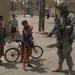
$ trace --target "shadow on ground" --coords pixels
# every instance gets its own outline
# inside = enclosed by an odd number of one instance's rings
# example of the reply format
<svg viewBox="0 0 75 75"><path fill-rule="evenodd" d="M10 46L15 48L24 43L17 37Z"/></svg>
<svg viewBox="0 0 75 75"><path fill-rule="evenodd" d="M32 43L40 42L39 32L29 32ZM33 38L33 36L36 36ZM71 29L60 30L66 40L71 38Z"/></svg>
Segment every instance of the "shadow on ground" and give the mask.
<svg viewBox="0 0 75 75"><path fill-rule="evenodd" d="M34 33L45 35L48 35L48 32L35 32L34 30Z"/></svg>
<svg viewBox="0 0 75 75"><path fill-rule="evenodd" d="M49 33L47 32L41 32L42 35L44 35L44 37L51 38L55 38L55 35L49 36Z"/></svg>
<svg viewBox="0 0 75 75"><path fill-rule="evenodd" d="M48 32L43 32L40 34L47 35L48 35Z"/></svg>
<svg viewBox="0 0 75 75"><path fill-rule="evenodd" d="M17 68L15 63L4 63L3 65L6 69L10 69L15 68L13 69L18 69L18 66Z"/></svg>
<svg viewBox="0 0 75 75"><path fill-rule="evenodd" d="M38 59L36 60L32 59L31 62L32 65L36 65L32 68L31 69L27 69L28 71L32 71L40 73L47 73L48 68L45 68L43 62L44 61L46 61L46 59Z"/></svg>
<svg viewBox="0 0 75 75"><path fill-rule="evenodd" d="M63 73L66 73L64 74L69 75L69 71L67 70L63 70L62 74ZM75 70L73 70L73 75L75 75Z"/></svg>
<svg viewBox="0 0 75 75"><path fill-rule="evenodd" d="M57 47L57 46L56 42L55 44L52 44L45 47L52 48Z"/></svg>

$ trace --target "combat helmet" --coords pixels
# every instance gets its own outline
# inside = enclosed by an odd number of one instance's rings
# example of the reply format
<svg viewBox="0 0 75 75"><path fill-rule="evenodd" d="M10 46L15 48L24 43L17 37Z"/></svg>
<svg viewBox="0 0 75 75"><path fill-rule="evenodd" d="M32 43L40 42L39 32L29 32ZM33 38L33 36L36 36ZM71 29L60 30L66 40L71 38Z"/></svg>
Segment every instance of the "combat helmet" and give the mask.
<svg viewBox="0 0 75 75"><path fill-rule="evenodd" d="M63 8L67 7L67 3L65 1L61 1L57 3L57 8Z"/></svg>

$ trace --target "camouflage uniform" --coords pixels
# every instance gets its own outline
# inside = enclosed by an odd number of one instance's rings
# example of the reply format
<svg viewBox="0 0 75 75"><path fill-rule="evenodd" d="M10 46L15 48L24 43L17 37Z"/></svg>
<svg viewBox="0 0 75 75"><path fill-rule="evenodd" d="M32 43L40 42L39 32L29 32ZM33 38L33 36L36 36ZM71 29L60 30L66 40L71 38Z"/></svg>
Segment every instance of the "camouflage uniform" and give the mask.
<svg viewBox="0 0 75 75"><path fill-rule="evenodd" d="M73 28L75 24L75 19L74 15L67 10L66 11L66 12L62 14L58 15L55 22L56 22L56 24L54 28L55 31L56 29L57 39L57 43L58 53L57 51L59 58L59 63L58 61L59 66L62 66L64 59L66 59L67 64L69 68L72 68L73 64L71 54L72 50L73 36ZM58 32L58 26L59 28L60 26L59 30L60 29Z"/></svg>
<svg viewBox="0 0 75 75"><path fill-rule="evenodd" d="M54 72L58 72L62 71L62 65L64 61L65 58L67 63L67 64L69 68L69 75L73 75L73 71L72 68L73 64L71 55L72 49L72 45L75 33L74 35L74 30L75 26L74 28L75 24L75 17L73 13L72 13L68 10L67 9L67 3L63 1L60 1L57 5L58 10L59 8L60 15L57 15L55 19L55 26L53 30L53 32L56 31L57 43L58 52L57 52L59 57L58 68L57 68L51 71Z"/></svg>

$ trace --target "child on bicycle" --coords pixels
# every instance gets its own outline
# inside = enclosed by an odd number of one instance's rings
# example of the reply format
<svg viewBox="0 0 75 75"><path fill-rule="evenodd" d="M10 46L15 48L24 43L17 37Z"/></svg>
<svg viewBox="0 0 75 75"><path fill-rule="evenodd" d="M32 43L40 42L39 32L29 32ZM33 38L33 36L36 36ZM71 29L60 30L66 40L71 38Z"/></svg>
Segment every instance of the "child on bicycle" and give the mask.
<svg viewBox="0 0 75 75"><path fill-rule="evenodd" d="M21 51L21 62L22 62L24 55L25 42L24 41L25 35L27 32L24 27L28 25L28 21L27 20L23 20L22 23L23 27L22 34L23 36L21 42L22 46ZM33 29L33 27L31 27L31 32Z"/></svg>
<svg viewBox="0 0 75 75"><path fill-rule="evenodd" d="M25 34L28 32L23 28L28 25L28 21L27 20L23 20L22 23L23 27L22 34L22 38L21 42L22 46L21 51L21 62L22 62L24 55L24 51L25 45L24 40Z"/></svg>
<svg viewBox="0 0 75 75"><path fill-rule="evenodd" d="M32 49L34 46L32 34L31 29L29 25L28 25L24 27L27 32L25 35L25 45L24 56L23 61L23 65L24 69L25 67L26 62L28 65L30 61L30 57L32 53Z"/></svg>

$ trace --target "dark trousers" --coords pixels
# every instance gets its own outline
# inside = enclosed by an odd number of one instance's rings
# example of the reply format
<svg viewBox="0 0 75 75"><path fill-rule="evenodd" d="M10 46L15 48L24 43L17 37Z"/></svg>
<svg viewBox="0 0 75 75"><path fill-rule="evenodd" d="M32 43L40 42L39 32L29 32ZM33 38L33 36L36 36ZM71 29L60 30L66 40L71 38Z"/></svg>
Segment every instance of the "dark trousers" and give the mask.
<svg viewBox="0 0 75 75"><path fill-rule="evenodd" d="M5 28L2 28L4 32L4 38L6 38L6 32Z"/></svg>
<svg viewBox="0 0 75 75"><path fill-rule="evenodd" d="M2 43L0 46L0 59L2 55L3 57L4 55L4 45Z"/></svg>

